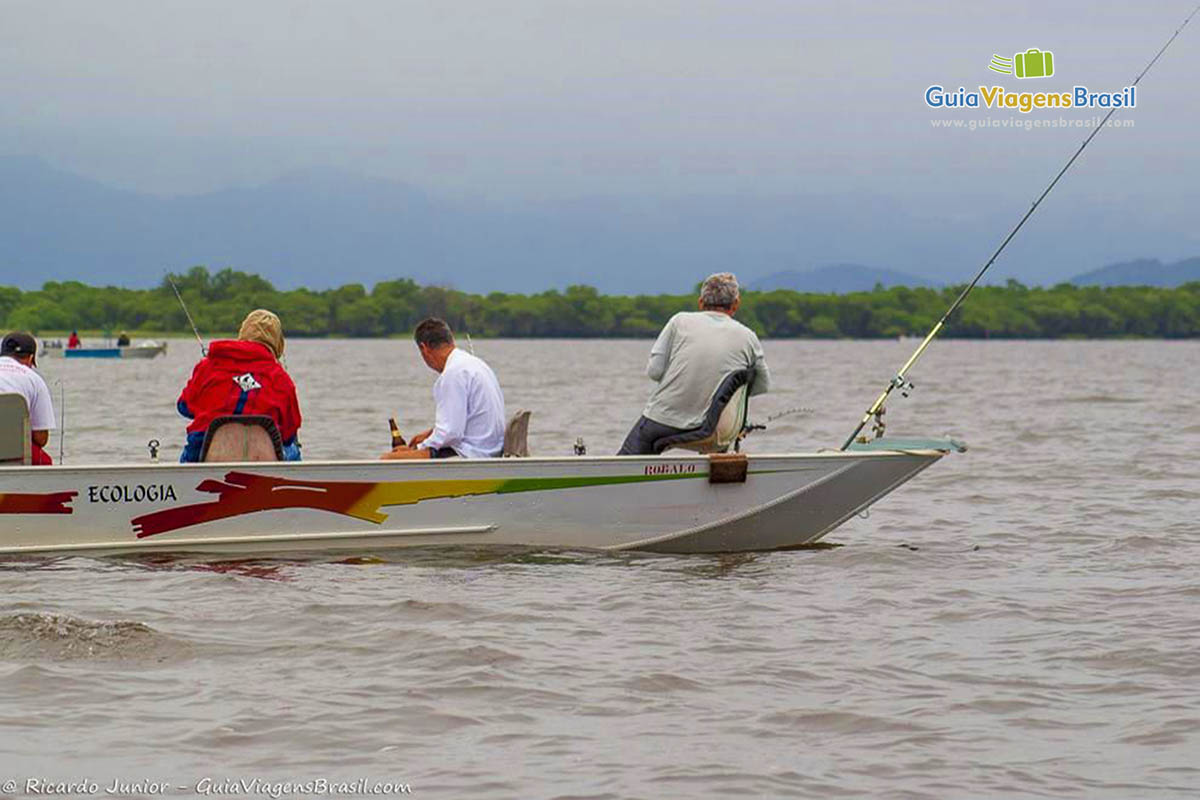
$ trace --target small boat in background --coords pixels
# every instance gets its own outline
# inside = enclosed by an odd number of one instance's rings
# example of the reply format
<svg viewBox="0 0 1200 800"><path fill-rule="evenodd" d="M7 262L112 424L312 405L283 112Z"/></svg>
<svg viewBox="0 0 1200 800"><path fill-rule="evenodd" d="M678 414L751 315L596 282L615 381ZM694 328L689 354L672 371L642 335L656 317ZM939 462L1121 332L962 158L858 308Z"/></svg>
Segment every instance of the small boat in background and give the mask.
<svg viewBox="0 0 1200 800"><path fill-rule="evenodd" d="M150 359L165 353L167 348L167 342L146 341L130 346L90 347L67 348L50 346L45 348L44 354L75 359L91 358L112 359Z"/></svg>

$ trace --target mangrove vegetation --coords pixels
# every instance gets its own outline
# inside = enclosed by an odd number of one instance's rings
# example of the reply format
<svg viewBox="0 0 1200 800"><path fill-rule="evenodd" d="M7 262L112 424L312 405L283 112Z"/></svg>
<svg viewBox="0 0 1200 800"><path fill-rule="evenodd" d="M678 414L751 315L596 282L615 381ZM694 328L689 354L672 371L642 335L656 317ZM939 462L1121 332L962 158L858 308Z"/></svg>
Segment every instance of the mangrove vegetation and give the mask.
<svg viewBox="0 0 1200 800"><path fill-rule="evenodd" d="M319 291L304 289L280 290L259 276L229 269L213 272L198 266L173 276L202 334L234 331L248 310L261 306L279 313L290 336L376 337L408 334L421 317L442 316L457 330L492 337L653 337L675 312L696 309L695 294L624 296L602 295L587 285L535 294L474 294L437 286L422 286L409 279L381 281L369 289L357 283ZM1200 336L1200 282L1173 289L1131 286L1099 288L1061 284L1050 288L1028 287L1011 280L1007 285L978 287L943 335L961 338L1100 338L1133 337L1183 338ZM873 291L834 295L780 291L744 293L738 318L765 338L873 338L925 335L962 288L877 288ZM0 327L47 334L73 330L101 332L122 330L143 334L189 332L190 326L166 279L155 289L96 287L77 282L49 282L35 292L0 286Z"/></svg>

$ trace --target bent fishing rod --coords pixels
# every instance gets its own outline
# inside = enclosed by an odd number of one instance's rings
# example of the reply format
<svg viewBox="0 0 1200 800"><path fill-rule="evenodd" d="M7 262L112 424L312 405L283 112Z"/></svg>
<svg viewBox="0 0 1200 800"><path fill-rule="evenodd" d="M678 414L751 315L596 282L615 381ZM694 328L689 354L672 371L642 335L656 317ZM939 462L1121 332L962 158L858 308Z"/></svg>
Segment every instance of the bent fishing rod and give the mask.
<svg viewBox="0 0 1200 800"><path fill-rule="evenodd" d="M171 274L167 271L166 278L173 289L179 303L191 327L199 345L203 356L207 357L207 349L200 335L192 317Z"/></svg>
<svg viewBox="0 0 1200 800"><path fill-rule="evenodd" d="M883 416L885 404L893 391L899 388L906 397L913 384L907 380L907 374L936 337L940 334L955 311L961 306L984 275L1035 212L1042 202L1074 164L1088 146L1119 108L1114 105L1086 138L1010 231L973 279L962 291L864 415L853 432L840 448L843 452L852 445L865 426L874 418L875 422L874 431L878 437L882 435L884 428ZM1199 4L1184 20L1130 85L1135 87L1157 62L1200 9Z"/></svg>

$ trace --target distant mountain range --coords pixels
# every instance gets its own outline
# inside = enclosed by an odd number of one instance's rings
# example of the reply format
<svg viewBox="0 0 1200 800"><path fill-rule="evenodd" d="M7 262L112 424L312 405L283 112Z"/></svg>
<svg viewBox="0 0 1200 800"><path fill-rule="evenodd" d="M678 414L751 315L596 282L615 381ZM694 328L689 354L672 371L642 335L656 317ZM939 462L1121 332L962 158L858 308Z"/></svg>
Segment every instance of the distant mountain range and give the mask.
<svg viewBox="0 0 1200 800"><path fill-rule="evenodd" d="M1076 276L1068 281L1077 285L1111 286L1124 285L1141 285L1172 288L1191 282L1200 281L1200 256L1169 264L1165 264L1156 259L1144 259L1114 264Z"/></svg>
<svg viewBox="0 0 1200 800"><path fill-rule="evenodd" d="M0 284L30 289L52 280L141 287L158 284L165 270L182 271L191 266L230 267L263 276L280 288L324 288L357 282L365 284L402 277L473 292L535 292L585 283L611 294L687 292L708 273L731 270L752 288L785 286L809 291L847 292L882 284L935 285L968 279L962 266L978 263L981 242L996 238L996 216L966 206L951 222L901 199L858 194L615 196L524 202L440 197L404 183L329 169L307 169L258 186L232 188L194 196L161 196L120 189L64 171L34 157L0 156ZM1088 233L1102 224L1082 205L1073 214L1045 220L994 269L994 281L1014 275L1026 283L1052 283L1095 262L1109 246ZM1153 270L1116 265L1112 277L1090 273L1076 279L1147 282ZM1148 229L1121 238L1122 249L1148 246L1163 236ZM849 249L860 263L889 265L887 269L838 263ZM806 272L794 269L800 256L809 264L835 264ZM1161 267L1166 273L1194 275L1194 266ZM1080 243L1066 252L1049 244L1063 241ZM915 264L927 277L910 274Z"/></svg>
<svg viewBox="0 0 1200 800"><path fill-rule="evenodd" d="M774 273L750 283L749 289L767 291L782 289L816 293L842 293L872 290L878 283L886 287L899 286L922 287L939 285L934 282L917 276L895 270L875 268L856 264L834 264L807 271L787 270Z"/></svg>
<svg viewBox="0 0 1200 800"><path fill-rule="evenodd" d="M880 284L887 288L895 286L924 287L937 287L944 284L904 272L855 264L833 264L809 270L787 270L774 273L750 282L748 289L763 291L786 289L803 292L839 294L860 291L868 291ZM1078 275L1064 282L1082 286L1151 286L1173 288L1191 282L1200 281L1200 256L1168 264L1155 259L1144 259L1114 264Z"/></svg>

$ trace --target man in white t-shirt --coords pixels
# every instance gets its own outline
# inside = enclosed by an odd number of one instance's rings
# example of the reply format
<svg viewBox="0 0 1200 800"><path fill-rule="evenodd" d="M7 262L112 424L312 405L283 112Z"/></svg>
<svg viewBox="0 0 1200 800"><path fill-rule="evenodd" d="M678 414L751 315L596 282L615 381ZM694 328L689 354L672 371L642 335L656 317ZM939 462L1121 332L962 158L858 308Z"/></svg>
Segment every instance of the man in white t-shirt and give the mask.
<svg viewBox="0 0 1200 800"><path fill-rule="evenodd" d="M22 332L14 332L6 335L0 345L0 393L14 393L22 395L25 399L29 410L34 465L49 465L53 462L43 449L49 441L49 431L56 427L50 392L43 378L35 371L37 343L32 335Z"/></svg>
<svg viewBox="0 0 1200 800"><path fill-rule="evenodd" d="M502 454L505 430L504 398L495 374L483 360L456 347L452 331L444 320L428 318L418 324L414 336L423 360L430 368L439 373L433 389L436 407L435 427L414 436L410 444L398 446L383 455L383 459L417 459L454 457L477 458L497 457Z"/></svg>

